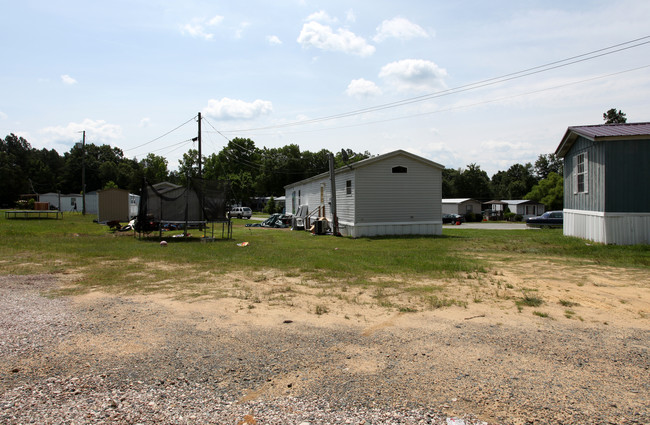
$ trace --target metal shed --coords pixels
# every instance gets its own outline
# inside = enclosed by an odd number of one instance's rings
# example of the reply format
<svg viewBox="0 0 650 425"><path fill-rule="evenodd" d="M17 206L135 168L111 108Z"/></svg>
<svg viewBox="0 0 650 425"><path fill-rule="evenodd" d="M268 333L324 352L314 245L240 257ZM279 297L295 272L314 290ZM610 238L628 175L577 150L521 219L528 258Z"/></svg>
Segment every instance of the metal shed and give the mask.
<svg viewBox="0 0 650 425"><path fill-rule="evenodd" d="M98 222L103 223L114 221L127 222L137 215L139 200L139 196L131 194L127 190L114 188L98 191Z"/></svg>

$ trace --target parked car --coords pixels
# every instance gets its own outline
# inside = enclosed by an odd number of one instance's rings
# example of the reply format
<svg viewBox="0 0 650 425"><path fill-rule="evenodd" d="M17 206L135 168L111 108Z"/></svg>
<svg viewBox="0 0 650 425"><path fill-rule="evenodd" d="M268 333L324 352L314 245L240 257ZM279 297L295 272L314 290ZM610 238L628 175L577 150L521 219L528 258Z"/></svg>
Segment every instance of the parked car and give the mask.
<svg viewBox="0 0 650 425"><path fill-rule="evenodd" d="M248 207L233 207L228 213L228 217L231 218L235 217L240 219L244 218L249 220L252 216L252 210Z"/></svg>
<svg viewBox="0 0 650 425"><path fill-rule="evenodd" d="M259 227L282 228L286 228L291 226L292 215L290 215L279 213L275 213L265 220L259 223L254 223L246 224L245 228L246 227Z"/></svg>
<svg viewBox="0 0 650 425"><path fill-rule="evenodd" d="M526 220L526 225L529 227L550 228L555 227L563 227L563 211L549 211L537 217L531 217Z"/></svg>
<svg viewBox="0 0 650 425"><path fill-rule="evenodd" d="M459 224L465 221L464 217L462 215L454 214L443 214L442 217L443 224Z"/></svg>

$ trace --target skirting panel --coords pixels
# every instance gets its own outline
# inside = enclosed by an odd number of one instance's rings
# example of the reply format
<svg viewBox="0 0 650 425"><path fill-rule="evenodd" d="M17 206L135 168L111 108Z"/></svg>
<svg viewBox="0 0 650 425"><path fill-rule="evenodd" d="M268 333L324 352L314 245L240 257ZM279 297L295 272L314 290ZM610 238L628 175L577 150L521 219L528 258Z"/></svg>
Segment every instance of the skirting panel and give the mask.
<svg viewBox="0 0 650 425"><path fill-rule="evenodd" d="M564 210L564 235L569 236L574 236L606 244L626 245L643 244L650 244L650 213L609 213L574 210Z"/></svg>
<svg viewBox="0 0 650 425"><path fill-rule="evenodd" d="M383 236L414 235L442 235L442 223L366 223L362 224L341 226L340 232L344 236L350 236L354 238L364 237Z"/></svg>

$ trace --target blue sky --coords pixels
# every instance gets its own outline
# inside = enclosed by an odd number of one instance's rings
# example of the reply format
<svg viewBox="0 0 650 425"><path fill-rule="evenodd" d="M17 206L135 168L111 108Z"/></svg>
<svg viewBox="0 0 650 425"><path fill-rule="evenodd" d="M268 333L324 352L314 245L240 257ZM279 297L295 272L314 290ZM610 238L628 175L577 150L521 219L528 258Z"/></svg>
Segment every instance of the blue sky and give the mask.
<svg viewBox="0 0 650 425"><path fill-rule="evenodd" d="M626 112L629 122L650 121L650 37L650 3L642 1L467 1L463 2L385 1L120 1L38 1L2 2L3 29L0 44L4 58L0 75L0 136L12 133L25 137L33 147L67 152L86 130L87 142L120 147L127 157L142 159L149 151L168 158L170 169L175 169L182 154L192 147L197 128L191 117L203 112L203 154L217 152L233 137L249 137L260 147L279 147L293 142L308 151L349 149L380 154L397 149L405 149L454 169L476 162L491 175L515 163L534 162L539 154L553 152L569 125L602 124L602 113L613 106ZM634 40L622 51L605 50L603 55L525 76L478 87L473 84ZM383 105L390 107L328 120L324 118ZM407 99L420 101L394 105Z"/></svg>

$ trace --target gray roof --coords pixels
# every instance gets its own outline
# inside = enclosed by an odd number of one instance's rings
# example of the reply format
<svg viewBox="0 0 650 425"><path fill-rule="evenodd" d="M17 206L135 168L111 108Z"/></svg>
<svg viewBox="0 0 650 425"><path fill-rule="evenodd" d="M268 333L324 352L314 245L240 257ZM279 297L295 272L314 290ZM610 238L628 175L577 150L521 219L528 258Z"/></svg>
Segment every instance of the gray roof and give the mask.
<svg viewBox="0 0 650 425"><path fill-rule="evenodd" d="M650 139L650 122L642 123L608 124L579 126L572 126L568 128L562 140L555 153L560 157L564 157L579 135L593 141L600 140L623 140L633 138L646 138Z"/></svg>
<svg viewBox="0 0 650 425"><path fill-rule="evenodd" d="M443 165L411 153L401 149L377 156L372 157L353 163L346 165L348 166L341 167L335 170L335 174L338 173L363 167L385 159L400 155L405 156L435 168L444 169ZM325 172L297 182L284 186L285 189L294 186L306 183L306 182L316 180L328 176L330 172Z"/></svg>

